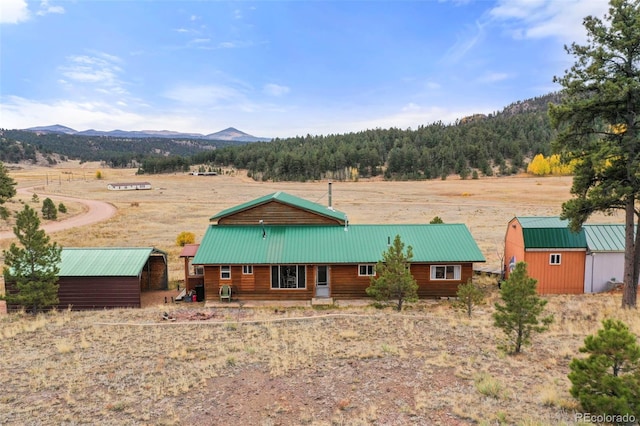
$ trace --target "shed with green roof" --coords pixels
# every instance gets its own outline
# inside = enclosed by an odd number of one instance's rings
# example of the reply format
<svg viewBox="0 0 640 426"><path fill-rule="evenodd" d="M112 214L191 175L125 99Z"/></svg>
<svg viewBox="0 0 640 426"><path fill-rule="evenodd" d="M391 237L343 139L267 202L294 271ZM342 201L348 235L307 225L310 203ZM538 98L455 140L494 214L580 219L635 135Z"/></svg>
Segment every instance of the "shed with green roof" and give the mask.
<svg viewBox="0 0 640 426"><path fill-rule="evenodd" d="M585 224L579 232L572 232L568 226L568 221L555 217L515 217L509 222L505 238L505 272L506 278L517 262L524 261L527 265L529 275L538 280L537 289L540 294L571 294L600 292L608 290L622 277L624 266L624 224Z"/></svg>
<svg viewBox="0 0 640 426"><path fill-rule="evenodd" d="M147 290L157 290L168 289L167 253L151 247L130 248L115 247L113 248L62 248L61 255L58 295L60 308L70 307L75 310L133 307L141 307L141 292Z"/></svg>

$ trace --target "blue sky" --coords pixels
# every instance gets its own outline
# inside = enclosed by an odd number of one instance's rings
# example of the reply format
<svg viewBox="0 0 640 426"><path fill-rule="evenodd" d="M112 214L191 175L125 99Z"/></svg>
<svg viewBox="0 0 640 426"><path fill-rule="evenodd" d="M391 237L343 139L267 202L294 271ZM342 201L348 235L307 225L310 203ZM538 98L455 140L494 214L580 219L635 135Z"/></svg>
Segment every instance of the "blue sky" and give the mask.
<svg viewBox="0 0 640 426"><path fill-rule="evenodd" d="M2 0L0 4L0 128L16 128L60 124L79 130L168 130L209 134L231 126L259 137L283 137L353 132L373 128L415 128L438 121L450 123L469 114L497 112L512 102L542 95L560 89L552 81L554 75L561 75L575 61L562 47L567 44L586 41L582 20L587 15L603 17L608 9L606 0L308 1L118 1L104 0L46 1Z"/></svg>

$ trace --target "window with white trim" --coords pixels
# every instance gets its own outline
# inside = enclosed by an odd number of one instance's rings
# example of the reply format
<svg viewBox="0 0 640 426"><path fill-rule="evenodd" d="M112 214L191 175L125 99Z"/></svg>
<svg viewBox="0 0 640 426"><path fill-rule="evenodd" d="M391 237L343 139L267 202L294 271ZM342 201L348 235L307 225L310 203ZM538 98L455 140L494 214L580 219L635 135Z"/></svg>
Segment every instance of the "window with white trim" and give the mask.
<svg viewBox="0 0 640 426"><path fill-rule="evenodd" d="M253 273L253 265L243 265L243 269L242 271L243 275L252 275Z"/></svg>
<svg viewBox="0 0 640 426"><path fill-rule="evenodd" d="M359 265L358 266L358 276L374 276L375 274L375 265L373 264L361 264Z"/></svg>
<svg viewBox="0 0 640 426"><path fill-rule="evenodd" d="M432 265L430 268L431 276L431 280L460 280L461 276L461 265Z"/></svg>
<svg viewBox="0 0 640 426"><path fill-rule="evenodd" d="M549 263L549 264L554 265L560 265L561 263L561 254L557 253L552 253L554 254L550 254Z"/></svg>
<svg viewBox="0 0 640 426"><path fill-rule="evenodd" d="M229 265L225 265L220 267L220 278L224 280L232 279L231 278L231 268Z"/></svg>
<svg viewBox="0 0 640 426"><path fill-rule="evenodd" d="M306 289L306 265L271 265L271 289Z"/></svg>

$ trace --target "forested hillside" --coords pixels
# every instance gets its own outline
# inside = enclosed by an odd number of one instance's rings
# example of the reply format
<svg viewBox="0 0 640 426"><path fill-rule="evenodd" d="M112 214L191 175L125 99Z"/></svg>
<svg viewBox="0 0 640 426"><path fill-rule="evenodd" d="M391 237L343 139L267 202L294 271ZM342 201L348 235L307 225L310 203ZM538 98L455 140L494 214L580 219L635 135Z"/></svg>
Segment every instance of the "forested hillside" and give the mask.
<svg viewBox="0 0 640 426"><path fill-rule="evenodd" d="M558 102L558 94L550 95L512 104L502 111L488 116L476 115L460 119L456 123L447 125L440 122L422 126L417 129L377 129L340 135L312 136L278 139L271 142L237 146L196 154L188 161L192 165L206 164L211 167L228 166L244 169L256 180L295 180L300 181L324 178L345 179L375 176L383 173L386 179L431 179L455 173L465 178L477 174L487 175L516 173L526 167L525 160L539 153L550 155L550 142L554 135L547 114L548 102ZM148 173L179 170L189 165L184 162L168 158L154 158L143 161L142 172Z"/></svg>
<svg viewBox="0 0 640 426"><path fill-rule="evenodd" d="M160 173L191 170L195 168L216 169L220 167L233 167L246 170L256 180L291 180L302 181L326 178L351 179L381 175L388 179L429 179L441 177L454 173L466 178L471 176L515 173L526 168L526 162L539 153L550 155L550 143L554 136L547 113L548 103L558 103L558 93L545 96L518 102L487 116L480 114L462 118L452 124L437 122L414 129L374 129L353 133L294 137L266 142L242 143L237 142L157 138L124 138L59 134L52 133L46 134L15 130L0 130L0 160L7 162L34 160L36 150L48 157L51 153L83 161L102 161L113 167L139 167L138 173Z"/></svg>
<svg viewBox="0 0 640 426"><path fill-rule="evenodd" d="M63 157L85 161L101 161L112 167L135 167L145 158L160 157L175 157L179 158L188 157L196 153L230 145L237 145L239 142L196 139L170 139L165 137L149 138L127 138L100 136L91 136L57 133L42 133L19 130L0 130L0 153L2 161L9 162L15 162L35 159L35 150L46 156L55 153Z"/></svg>

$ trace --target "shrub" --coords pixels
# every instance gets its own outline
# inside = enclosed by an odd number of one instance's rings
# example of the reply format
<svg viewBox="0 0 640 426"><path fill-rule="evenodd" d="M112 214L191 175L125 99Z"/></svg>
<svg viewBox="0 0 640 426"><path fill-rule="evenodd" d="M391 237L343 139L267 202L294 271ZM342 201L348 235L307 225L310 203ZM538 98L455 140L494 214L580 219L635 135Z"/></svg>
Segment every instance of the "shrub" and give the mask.
<svg viewBox="0 0 640 426"><path fill-rule="evenodd" d="M47 198L44 199L41 211L42 213L43 218L49 220L53 220L57 219L57 209L55 205L51 199L47 197Z"/></svg>
<svg viewBox="0 0 640 426"><path fill-rule="evenodd" d="M58 207L58 211L61 213L67 213L67 209L65 205L63 203L59 203Z"/></svg>
<svg viewBox="0 0 640 426"><path fill-rule="evenodd" d="M191 244L195 243L195 234L191 232L185 231L183 231L178 235L176 239L176 243L177 245L182 247L186 245L187 244Z"/></svg>

